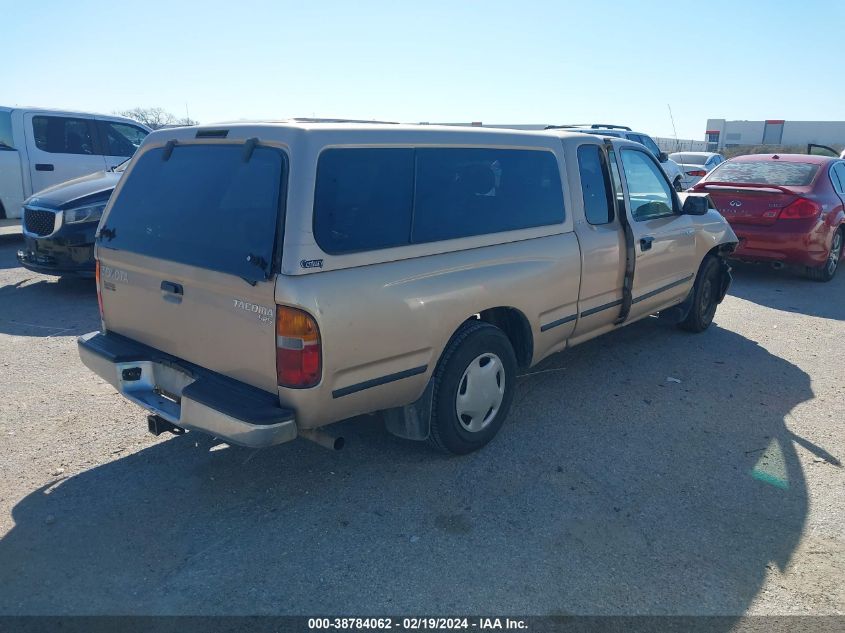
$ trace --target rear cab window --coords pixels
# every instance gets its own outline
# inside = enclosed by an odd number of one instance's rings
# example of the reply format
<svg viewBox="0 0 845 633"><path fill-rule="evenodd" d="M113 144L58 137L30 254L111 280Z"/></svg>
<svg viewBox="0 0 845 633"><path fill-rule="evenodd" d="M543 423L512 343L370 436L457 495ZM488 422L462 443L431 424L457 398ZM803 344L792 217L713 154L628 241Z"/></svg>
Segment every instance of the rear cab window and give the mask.
<svg viewBox="0 0 845 633"><path fill-rule="evenodd" d="M577 149L577 154L582 192L586 220L591 224L596 225L607 224L613 221L614 217L615 195L611 184L604 152L599 145L582 145Z"/></svg>
<svg viewBox="0 0 845 633"><path fill-rule="evenodd" d="M281 221L283 191L287 168L286 155L279 149L263 146L255 146L247 161L243 144L174 146L166 159L167 147L152 148L141 155L126 178L100 230L99 245L103 248L121 250L239 276L251 282L267 279L272 274L277 231Z"/></svg>
<svg viewBox="0 0 845 633"><path fill-rule="evenodd" d="M324 150L318 161L313 224L315 238L321 249L330 254L342 254L495 233L562 223L566 217L558 162L553 152L542 150L443 147L438 148L341 148Z"/></svg>
<svg viewBox="0 0 845 633"><path fill-rule="evenodd" d="M726 162L717 167L712 173L708 181L712 183L735 183L789 186L807 186L812 183L819 169L819 164L792 162L779 162L771 160L769 161L760 161Z"/></svg>

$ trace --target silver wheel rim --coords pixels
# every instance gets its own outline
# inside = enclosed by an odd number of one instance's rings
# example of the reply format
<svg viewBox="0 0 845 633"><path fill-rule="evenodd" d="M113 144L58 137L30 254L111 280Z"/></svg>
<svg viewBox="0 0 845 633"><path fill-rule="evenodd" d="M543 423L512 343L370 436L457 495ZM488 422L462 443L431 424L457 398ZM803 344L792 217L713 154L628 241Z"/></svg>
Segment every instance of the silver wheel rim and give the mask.
<svg viewBox="0 0 845 633"><path fill-rule="evenodd" d="M479 432L488 426L496 416L504 399L505 387L505 373L502 361L496 354L487 352L478 356L467 366L459 383L457 392L455 409L459 422L464 429L470 432Z"/></svg>
<svg viewBox="0 0 845 633"><path fill-rule="evenodd" d="M841 255L842 243L842 234L840 230L835 234L829 256L827 265L828 273L831 274L836 270Z"/></svg>

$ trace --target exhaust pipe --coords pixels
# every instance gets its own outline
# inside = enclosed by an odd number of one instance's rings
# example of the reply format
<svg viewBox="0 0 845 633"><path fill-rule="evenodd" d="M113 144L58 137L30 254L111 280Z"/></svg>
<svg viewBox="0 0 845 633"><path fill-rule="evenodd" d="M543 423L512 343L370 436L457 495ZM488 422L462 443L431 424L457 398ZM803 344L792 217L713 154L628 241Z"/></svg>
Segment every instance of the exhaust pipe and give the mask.
<svg viewBox="0 0 845 633"><path fill-rule="evenodd" d="M345 443L344 437L335 437L317 429L300 429L298 432L300 436L330 450L338 451L342 449Z"/></svg>
<svg viewBox="0 0 845 633"><path fill-rule="evenodd" d="M771 263L772 268L776 270L781 270L785 268L785 264L783 262L779 261L775 261Z"/></svg>

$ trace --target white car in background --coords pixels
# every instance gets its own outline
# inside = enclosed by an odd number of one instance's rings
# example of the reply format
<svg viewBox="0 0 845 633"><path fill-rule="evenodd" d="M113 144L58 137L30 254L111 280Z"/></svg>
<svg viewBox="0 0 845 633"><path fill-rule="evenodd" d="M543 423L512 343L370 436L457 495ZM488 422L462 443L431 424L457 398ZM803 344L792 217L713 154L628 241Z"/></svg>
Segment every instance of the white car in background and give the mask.
<svg viewBox="0 0 845 633"><path fill-rule="evenodd" d="M603 124L580 125L559 125L547 126L546 129L563 129L568 131L623 138L639 143L647 148L659 162L664 172L676 191L682 191L687 187L683 187L683 174L681 169L666 153L659 149L658 145L649 135L633 131L630 127L618 125Z"/></svg>
<svg viewBox="0 0 845 633"><path fill-rule="evenodd" d="M681 176L683 189L687 189L697 184L700 179L720 164L726 160L721 154L709 152L678 152L669 154L669 158L679 165L683 174Z"/></svg>
<svg viewBox="0 0 845 633"><path fill-rule="evenodd" d="M21 217L24 200L39 191L69 180L110 169L132 156L151 129L130 119L117 116L56 110L43 108L0 107L0 219Z"/></svg>

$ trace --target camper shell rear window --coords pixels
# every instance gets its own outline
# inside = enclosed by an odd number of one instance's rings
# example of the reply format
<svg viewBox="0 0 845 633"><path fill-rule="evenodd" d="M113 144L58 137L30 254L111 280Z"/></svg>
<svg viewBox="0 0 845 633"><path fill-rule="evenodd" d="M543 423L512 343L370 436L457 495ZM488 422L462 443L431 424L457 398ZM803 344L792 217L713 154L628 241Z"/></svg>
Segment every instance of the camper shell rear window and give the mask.
<svg viewBox="0 0 845 633"><path fill-rule="evenodd" d="M287 160L282 150L264 146L251 147L240 144L198 144L156 148L143 153L129 172L99 232L99 245L105 248L121 250L239 276L251 282L265 280L272 272L275 247L282 209Z"/></svg>

